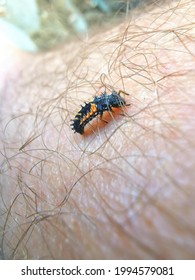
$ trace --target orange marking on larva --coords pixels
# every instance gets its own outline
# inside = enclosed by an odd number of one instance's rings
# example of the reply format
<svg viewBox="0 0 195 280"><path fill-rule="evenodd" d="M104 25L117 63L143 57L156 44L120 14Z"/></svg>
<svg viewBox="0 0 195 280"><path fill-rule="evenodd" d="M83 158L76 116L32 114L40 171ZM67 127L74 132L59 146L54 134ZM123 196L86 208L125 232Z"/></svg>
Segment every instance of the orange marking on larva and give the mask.
<svg viewBox="0 0 195 280"><path fill-rule="evenodd" d="M80 123L81 124L87 119L90 117L90 112L88 112L87 115L83 116L83 117Z"/></svg>
<svg viewBox="0 0 195 280"><path fill-rule="evenodd" d="M80 120L80 124L82 124L87 118L86 114L85 116L82 116L84 117Z"/></svg>
<svg viewBox="0 0 195 280"><path fill-rule="evenodd" d="M89 112L84 116L83 117L80 122L80 124L81 124L89 118L94 115L94 113L98 112L97 111L97 108L95 104L93 103L91 103L91 107Z"/></svg>
<svg viewBox="0 0 195 280"><path fill-rule="evenodd" d="M90 109L91 116L92 114L97 112L97 108L95 104L93 103L91 103L91 111Z"/></svg>
<svg viewBox="0 0 195 280"><path fill-rule="evenodd" d="M121 108L122 107L128 106L131 104L126 104L126 102L120 95L120 93L128 94L122 91L119 91L118 93L114 90L111 91L113 92L109 95L105 92L103 93L99 96L95 96L93 100L92 100L87 103L85 101L85 106L82 106L81 110L80 110L72 121L74 122L71 124L73 131L82 134L84 133L84 129L85 125L98 115L102 118L103 113L107 111L108 112L113 111L113 109Z"/></svg>

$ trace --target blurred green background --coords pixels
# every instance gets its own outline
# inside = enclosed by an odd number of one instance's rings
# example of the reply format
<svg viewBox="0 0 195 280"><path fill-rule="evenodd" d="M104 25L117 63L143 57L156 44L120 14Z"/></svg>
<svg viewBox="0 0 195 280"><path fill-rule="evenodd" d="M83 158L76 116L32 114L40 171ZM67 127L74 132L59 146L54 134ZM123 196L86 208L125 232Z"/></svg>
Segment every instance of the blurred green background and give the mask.
<svg viewBox="0 0 195 280"><path fill-rule="evenodd" d="M125 17L128 18L130 12L136 7L140 5L147 5L149 0L96 0L85 0L81 1L77 0L0 0L0 31L5 33L8 38L19 48L24 50L33 52L41 50L47 50L55 47L65 42L72 40L76 37L82 40L86 40L91 35L95 34L98 27L103 29L119 22Z"/></svg>

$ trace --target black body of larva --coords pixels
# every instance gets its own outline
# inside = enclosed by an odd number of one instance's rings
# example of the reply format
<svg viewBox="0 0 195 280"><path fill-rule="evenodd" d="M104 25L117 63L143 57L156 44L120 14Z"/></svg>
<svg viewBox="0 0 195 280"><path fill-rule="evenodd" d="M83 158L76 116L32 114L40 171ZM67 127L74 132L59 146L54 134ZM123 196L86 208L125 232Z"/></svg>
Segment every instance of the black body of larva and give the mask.
<svg viewBox="0 0 195 280"><path fill-rule="evenodd" d="M100 95L102 96L95 96L93 100L88 103L85 103L85 104L77 114L73 120L72 119L73 123L71 124L73 131L82 134L84 133L84 129L85 125L98 115L102 116L104 111L112 111L112 108L118 108L123 106L127 106L126 102L120 95L120 94L115 91L111 91L113 92L109 95L105 92Z"/></svg>

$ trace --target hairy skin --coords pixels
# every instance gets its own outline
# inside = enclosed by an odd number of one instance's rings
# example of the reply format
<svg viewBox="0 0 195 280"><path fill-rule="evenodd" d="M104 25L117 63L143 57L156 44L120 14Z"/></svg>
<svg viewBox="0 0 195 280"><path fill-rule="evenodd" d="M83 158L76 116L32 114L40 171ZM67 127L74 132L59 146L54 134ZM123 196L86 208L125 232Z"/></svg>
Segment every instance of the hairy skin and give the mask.
<svg viewBox="0 0 195 280"><path fill-rule="evenodd" d="M194 28L195 2L186 0L174 2L170 5L154 7L147 12L138 12L127 21L107 31L96 35L86 43L71 44L48 54L31 55L17 54L23 61L22 65L17 61L14 68L8 69L1 90L1 124L0 128L1 146L1 182L1 218L0 223L1 245L1 257L7 259L123 259L195 259L195 191L194 187L195 175L195 135L194 131L195 123L194 113L195 109L195 67ZM105 90L110 91L114 88L117 91L122 90L130 94L124 99L131 105L110 115L105 113L104 119L109 120L108 125L97 118L87 125L85 135L74 134L70 127L70 121L79 110L81 104Z"/></svg>

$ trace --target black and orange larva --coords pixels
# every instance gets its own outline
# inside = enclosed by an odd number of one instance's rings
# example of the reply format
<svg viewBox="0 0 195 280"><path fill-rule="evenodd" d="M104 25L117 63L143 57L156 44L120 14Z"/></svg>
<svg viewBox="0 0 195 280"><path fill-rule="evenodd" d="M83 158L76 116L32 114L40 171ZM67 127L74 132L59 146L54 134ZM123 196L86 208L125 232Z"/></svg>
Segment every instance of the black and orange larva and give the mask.
<svg viewBox="0 0 195 280"><path fill-rule="evenodd" d="M112 108L117 108L125 106L129 106L129 104L126 104L126 102L120 95L121 92L128 95L128 94L122 91L117 92L113 90L111 94L109 95L105 92L103 93L99 96L95 96L93 100L85 104L81 109L76 115L74 119L72 121L74 122L70 125L75 133L77 132L78 133L83 134L85 125L98 115L100 115L100 118L102 118L103 112L108 111L112 111Z"/></svg>

